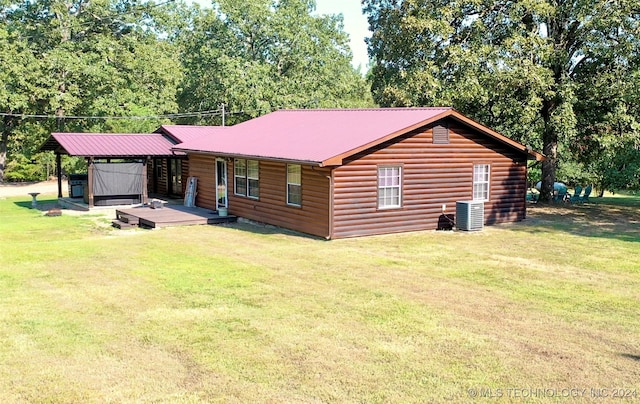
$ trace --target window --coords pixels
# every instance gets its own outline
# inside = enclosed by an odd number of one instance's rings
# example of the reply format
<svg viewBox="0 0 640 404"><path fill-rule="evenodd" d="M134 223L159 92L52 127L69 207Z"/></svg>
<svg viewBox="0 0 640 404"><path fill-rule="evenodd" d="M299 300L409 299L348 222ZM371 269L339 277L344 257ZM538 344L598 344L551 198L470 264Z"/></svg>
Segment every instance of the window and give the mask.
<svg viewBox="0 0 640 404"><path fill-rule="evenodd" d="M389 208L396 208L401 207L401 166L390 166L386 167L378 167L378 208L382 209Z"/></svg>
<svg viewBox="0 0 640 404"><path fill-rule="evenodd" d="M246 160L238 159L234 159L234 193L238 195L247 196L246 164Z"/></svg>
<svg viewBox="0 0 640 404"><path fill-rule="evenodd" d="M490 166L487 164L478 164L474 165L473 174L473 200L483 201L487 201L489 199L490 179Z"/></svg>
<svg viewBox="0 0 640 404"><path fill-rule="evenodd" d="M247 160L247 196L253 198L259 198L259 162L255 160Z"/></svg>
<svg viewBox="0 0 640 404"><path fill-rule="evenodd" d="M255 160L234 159L234 192L236 195L245 196L257 199L259 196L259 162Z"/></svg>
<svg viewBox="0 0 640 404"><path fill-rule="evenodd" d="M160 159L155 159L154 162L154 166L156 170L156 178L158 179L162 179L163 177L163 173L162 160Z"/></svg>
<svg viewBox="0 0 640 404"><path fill-rule="evenodd" d="M295 164L287 164L287 204L297 206L301 206L302 199L301 196L301 165Z"/></svg>

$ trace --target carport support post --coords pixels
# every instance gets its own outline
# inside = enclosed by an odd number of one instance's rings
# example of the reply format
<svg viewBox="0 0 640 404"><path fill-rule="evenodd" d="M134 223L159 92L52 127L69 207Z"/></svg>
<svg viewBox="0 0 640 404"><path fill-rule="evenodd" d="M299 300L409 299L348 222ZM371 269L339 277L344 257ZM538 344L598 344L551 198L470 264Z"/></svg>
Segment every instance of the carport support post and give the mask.
<svg viewBox="0 0 640 404"><path fill-rule="evenodd" d="M142 203L145 205L149 204L148 203L148 176L147 165L150 160L150 158L146 158L143 162L143 173L142 182L143 180L142 189Z"/></svg>
<svg viewBox="0 0 640 404"><path fill-rule="evenodd" d="M56 171L58 190L58 198L62 198L63 197L62 192L62 174L61 159L61 155L60 153L56 153Z"/></svg>
<svg viewBox="0 0 640 404"><path fill-rule="evenodd" d="M90 209L94 207L94 192L93 194L94 171L93 158L91 157L89 158L88 159L88 181L87 185L88 187L88 204Z"/></svg>

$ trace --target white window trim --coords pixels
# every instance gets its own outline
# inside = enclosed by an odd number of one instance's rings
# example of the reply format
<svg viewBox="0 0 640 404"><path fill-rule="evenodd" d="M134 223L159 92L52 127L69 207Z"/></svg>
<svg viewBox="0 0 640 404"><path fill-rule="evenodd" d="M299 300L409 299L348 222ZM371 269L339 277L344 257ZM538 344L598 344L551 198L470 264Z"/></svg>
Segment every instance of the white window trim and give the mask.
<svg viewBox="0 0 640 404"><path fill-rule="evenodd" d="M480 164L474 164L473 168L473 172L472 199L475 201L489 201L490 197L491 170L490 164L484 163ZM487 173L486 174L487 178L486 180L482 180L476 181L476 167L486 167L486 172L483 169L483 174ZM480 198L476 197L476 185L482 185L486 184L486 197Z"/></svg>
<svg viewBox="0 0 640 404"><path fill-rule="evenodd" d="M379 210L396 209L401 208L403 202L402 193L403 171L403 167L400 165L387 165L383 166L377 166L377 179L378 183L377 190L377 207ZM384 186L381 185L381 169L398 169L398 185ZM386 190L390 190L391 189L398 189L398 203L391 205L381 205L380 194Z"/></svg>
<svg viewBox="0 0 640 404"><path fill-rule="evenodd" d="M255 199L259 199L260 187L259 182L260 184L259 175L259 165L260 167L259 161L255 160L246 160L246 175L247 186L246 190L247 194L246 197L248 198ZM258 192L258 196L254 196L250 195L250 190L252 189L250 185L250 180L252 180L257 181L258 185L257 188ZM255 162L257 165L257 176L254 177L250 176L249 163L250 162Z"/></svg>
<svg viewBox="0 0 640 404"><path fill-rule="evenodd" d="M234 170L233 168L234 176L234 195L242 196L246 196L247 188L246 180L247 168L246 160L242 159L234 159ZM245 179L245 193L238 193L237 190L237 179L240 178ZM244 170L245 174L243 175L239 175L237 174L238 162L241 162L240 161L244 162Z"/></svg>
<svg viewBox="0 0 640 404"><path fill-rule="evenodd" d="M302 200L300 200L300 203L291 202L290 197L289 186L291 185L299 187L300 191L300 199L302 199L302 166L298 164L287 164L287 186L286 190L287 200L287 205L297 207L302 207ZM289 167L294 167L294 166L299 168L300 179L298 183L294 182L290 182L289 173Z"/></svg>
<svg viewBox="0 0 640 404"><path fill-rule="evenodd" d="M228 207L229 194L228 185L229 180L228 177L228 172L226 160L222 158L216 158L216 171L215 175L216 181L216 209L221 207L226 208ZM223 184L217 183L221 178L222 176ZM234 190L235 188L235 183L234 184Z"/></svg>
<svg viewBox="0 0 640 404"><path fill-rule="evenodd" d="M234 195L235 195L258 200L259 198L260 187L259 170L259 160L234 159ZM255 162L258 166L258 173L257 177L253 177L249 175L249 162ZM254 196L250 195L250 180L257 181L258 185L257 188L258 192L258 196ZM245 179L245 193L237 193L237 182L238 178ZM244 162L244 175L238 175L236 170L238 165L240 161Z"/></svg>

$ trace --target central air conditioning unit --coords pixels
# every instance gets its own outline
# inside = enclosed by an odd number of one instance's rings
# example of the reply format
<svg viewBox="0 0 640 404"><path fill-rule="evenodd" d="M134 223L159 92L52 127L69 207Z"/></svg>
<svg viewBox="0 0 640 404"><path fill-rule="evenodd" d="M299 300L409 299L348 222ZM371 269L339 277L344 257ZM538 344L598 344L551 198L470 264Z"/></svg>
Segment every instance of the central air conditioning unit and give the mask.
<svg viewBox="0 0 640 404"><path fill-rule="evenodd" d="M456 204L456 225L457 229L467 231L477 231L483 229L484 219L484 201L458 201Z"/></svg>

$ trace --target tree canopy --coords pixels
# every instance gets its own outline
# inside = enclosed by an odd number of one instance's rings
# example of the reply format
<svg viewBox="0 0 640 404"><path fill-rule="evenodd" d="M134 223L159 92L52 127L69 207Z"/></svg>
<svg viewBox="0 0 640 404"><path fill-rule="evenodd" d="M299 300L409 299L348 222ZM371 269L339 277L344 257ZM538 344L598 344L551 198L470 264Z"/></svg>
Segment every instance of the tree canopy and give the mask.
<svg viewBox="0 0 640 404"><path fill-rule="evenodd" d="M221 0L211 9L202 10L193 17L192 29L184 32L179 39L186 76L180 98L181 107L185 110L214 110L223 102L235 114L231 118L236 121L254 117L282 108L355 107L372 105L372 99L363 77L350 66L351 52L348 43L348 36L343 32L341 16L314 16L315 2L308 0L256 0L249 2L239 2L231 0Z"/></svg>
<svg viewBox="0 0 640 404"><path fill-rule="evenodd" d="M219 108L224 103L229 125L281 108L368 107L376 103L382 106L451 106L510 137L542 151L549 159L542 163L543 199L550 199L556 176L576 182L595 182L601 189L640 188L640 8L636 0L453 0L361 0L373 33L368 43L373 64L368 75L369 84L350 64L351 54L341 15L316 15L314 0L215 0L206 8L172 1L118 0L0 0L0 182L7 171L13 179L33 179L41 175L51 156L35 154L38 147L51 131L149 132L163 123L221 124ZM118 119L125 116L145 119Z"/></svg>
<svg viewBox="0 0 640 404"><path fill-rule="evenodd" d="M163 123L201 123L220 124L219 118L207 114L186 119L172 118L181 112L216 110L223 102L233 114L229 119L236 122L280 108L338 107L371 106L372 100L364 78L350 66L351 54L340 16L316 16L314 0L254 0L243 2L225 0L215 1L206 9L181 3L132 0L24 0L19 2L0 0L0 182L4 177L6 161L10 164L7 171L13 179L32 179L43 174L32 168L43 165L49 157L35 154L37 149L51 131L150 132ZM117 117L155 117L165 117L154 119L121 119ZM29 165L34 160L42 164Z"/></svg>
<svg viewBox="0 0 640 404"><path fill-rule="evenodd" d="M548 158L542 165L542 199L550 200L558 166L561 161L590 165L602 175L602 167L593 166L591 159L608 153L620 157L613 146L638 149L638 114L635 107L640 43L640 8L636 0L584 0L568 1L546 0L482 0L460 1L425 0L362 0L373 33L368 45L374 63L370 74L374 99L384 106L433 105L450 105L511 137L541 149ZM609 159L610 169L619 170L623 162Z"/></svg>
<svg viewBox="0 0 640 404"><path fill-rule="evenodd" d="M182 70L171 61L172 45L158 37L153 15L162 9L156 5L147 5L132 1L75 1L47 0L43 1L6 2L0 9L3 45L0 49L2 85L0 91L11 95L0 100L0 111L4 114L0 152L8 152L10 162L31 161L37 148L51 131L112 131L118 129L152 130L159 122L130 121L126 126L122 121L65 118L71 116L126 116L170 113L177 110L176 93ZM14 172L14 179L31 179L29 170L21 174L17 168ZM0 181L4 173L4 155L0 154Z"/></svg>

